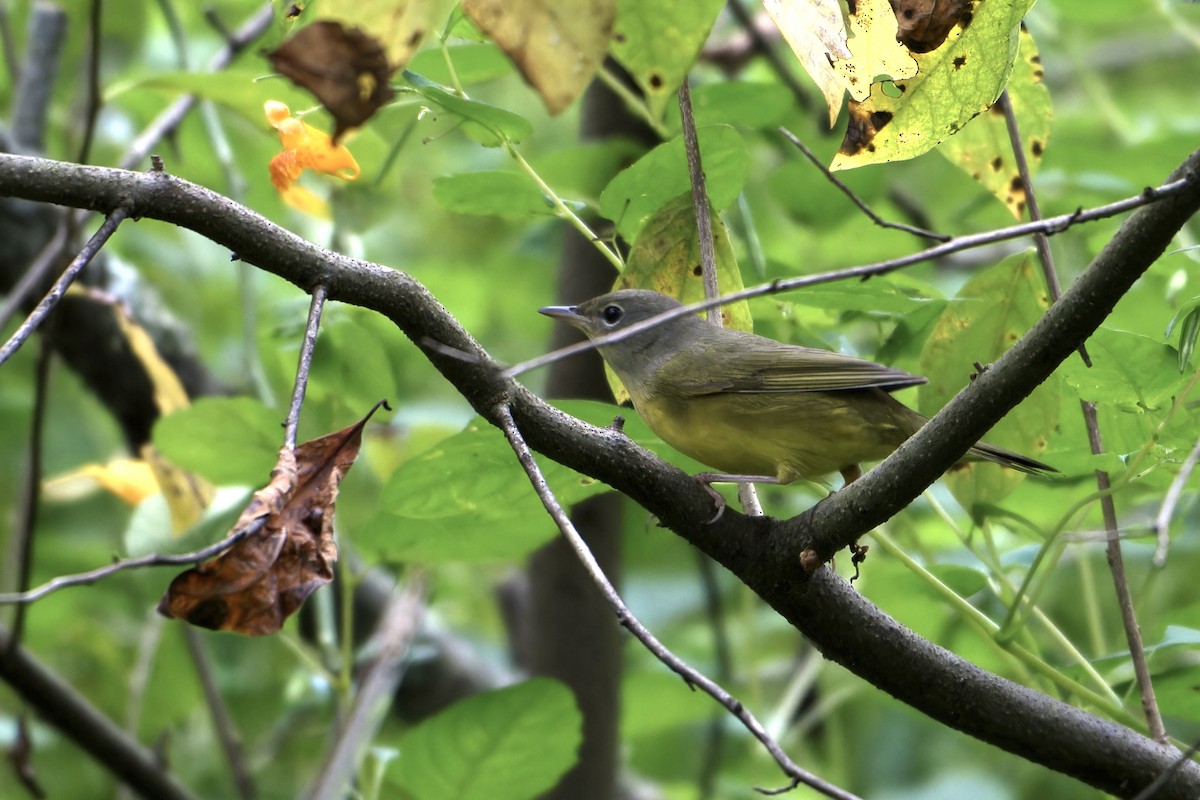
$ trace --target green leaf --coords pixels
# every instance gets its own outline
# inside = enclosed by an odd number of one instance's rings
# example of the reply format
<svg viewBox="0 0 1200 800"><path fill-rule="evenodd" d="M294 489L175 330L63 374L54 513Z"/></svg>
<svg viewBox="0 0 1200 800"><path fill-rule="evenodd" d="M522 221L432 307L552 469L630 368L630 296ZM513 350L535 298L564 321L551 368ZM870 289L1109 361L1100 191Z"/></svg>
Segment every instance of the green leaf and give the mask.
<svg viewBox="0 0 1200 800"><path fill-rule="evenodd" d="M988 580L986 573L979 569L965 565L948 563L941 563L928 566L929 572L961 597L969 597L987 588Z"/></svg>
<svg viewBox="0 0 1200 800"><path fill-rule="evenodd" d="M943 312L923 350L920 369L929 381L919 388L919 410L931 416L962 389L970 379L975 363L989 364L1009 349L1041 316L1049 304L1033 251L1012 255L968 282ZM984 441L1035 458L1043 452L1059 417L1060 397L1057 381L1046 381L988 433ZM979 504L997 504L1025 478L1022 473L986 463L967 463L947 474L946 481L959 503L969 511Z"/></svg>
<svg viewBox="0 0 1200 800"><path fill-rule="evenodd" d="M261 70L239 69L222 70L219 81L211 73L195 72L162 72L143 78L115 84L105 92L105 102L111 102L125 94L147 89L166 90L176 94L193 94L232 109L265 129L264 104L268 99L283 102L294 110L304 108L312 103L311 96L284 79L264 81Z"/></svg>
<svg viewBox="0 0 1200 800"><path fill-rule="evenodd" d="M423 76L406 69L402 76L421 96L463 119L463 131L484 146L497 147L507 141L517 144L532 133L532 125L528 120L510 111L481 102L467 99L453 93Z"/></svg>
<svg viewBox="0 0 1200 800"><path fill-rule="evenodd" d="M713 24L724 5L724 0L660 0L650 3L639 0L618 0L617 15L610 53L630 74L641 88L653 116L660 119L667 103L671 101L708 36Z"/></svg>
<svg viewBox="0 0 1200 800"><path fill-rule="evenodd" d="M656 147L613 179L601 194L600 211L607 218L617 223L618 233L628 241L633 242L649 217L683 192L690 191L690 182L682 137L675 138ZM743 137L732 126L718 125L698 129L699 148L712 210L721 210L733 202L744 186L749 172L749 158Z"/></svg>
<svg viewBox="0 0 1200 800"><path fill-rule="evenodd" d="M552 788L561 775L575 763L581 738L582 718L570 690L555 680L536 678L519 684L479 694L458 702L412 729L400 742L400 756L388 765L387 778L421 800L528 800Z"/></svg>
<svg viewBox="0 0 1200 800"><path fill-rule="evenodd" d="M474 562L519 557L553 537L558 530L547 515L502 433L481 419L474 420L462 431L395 469L380 496L380 513L354 536L357 546L384 559L427 562L466 561ZM559 502L566 506L609 489L603 484L544 458L538 461Z"/></svg>
<svg viewBox="0 0 1200 800"><path fill-rule="evenodd" d="M1178 369L1178 358L1174 348L1147 336L1102 327L1085 343L1094 365L1089 369L1077 358L1067 359L1058 370L1068 384L1077 391L1081 399L1100 405L1109 405L1122 411L1137 414L1166 408L1188 380L1187 376L1181 376Z"/></svg>
<svg viewBox="0 0 1200 800"><path fill-rule="evenodd" d="M678 676L664 671L626 673L622 681L621 694L622 699L620 728L622 740L635 740L639 738L663 734L674 735L684 726L712 719L719 711L710 699L698 692L688 691Z"/></svg>
<svg viewBox="0 0 1200 800"><path fill-rule="evenodd" d="M481 43L471 43L449 46L446 49L458 80L463 84L479 83L495 79L513 73L512 65L493 42ZM409 69L414 73L422 75L431 81L448 85L454 81L441 49L436 47L418 52L409 63Z"/></svg>
<svg viewBox="0 0 1200 800"><path fill-rule="evenodd" d="M457 213L479 215L492 215L516 219L545 216L556 216L556 210L534 182L524 173L499 171L454 174L435 178L433 192L434 198L444 207Z"/></svg>
<svg viewBox="0 0 1200 800"><path fill-rule="evenodd" d="M697 126L727 124L750 129L773 129L781 125L791 109L794 99L790 92L783 86L777 83L758 83L739 81L706 84L695 88L692 93L693 113ZM667 118L673 131L680 131L680 121L678 103L668 107Z"/></svg>
<svg viewBox="0 0 1200 800"><path fill-rule="evenodd" d="M214 483L224 485L265 485L282 443L282 418L277 412L249 397L203 397L188 407L160 419L154 427L153 442L165 457L184 469L198 473Z"/></svg>
<svg viewBox="0 0 1200 800"><path fill-rule="evenodd" d="M591 142L565 147L537 158L534 162L537 171L545 182L561 194L571 193L588 198L589 202L597 203L603 189L621 169L629 165L646 152L646 147L629 139L611 138L603 141Z"/></svg>
<svg viewBox="0 0 1200 800"><path fill-rule="evenodd" d="M1180 338L1178 350L1178 357L1179 371L1184 373L1190 362L1200 330L1200 294L1183 304L1167 325L1164 337L1169 339L1176 325L1180 325Z"/></svg>
<svg viewBox="0 0 1200 800"><path fill-rule="evenodd" d="M913 53L919 68L917 76L894 81L901 94L895 97L885 90L885 80L872 82L870 98L861 103L850 102L850 123L841 149L830 166L835 170L911 158L925 153L959 131L968 121L991 106L1007 83L1017 53L1019 24L1033 1L1003 2L992 0L976 5L967 27L955 26L941 46L927 53Z"/></svg>
<svg viewBox="0 0 1200 800"><path fill-rule="evenodd" d="M945 141L938 151L1004 202L1018 220L1024 216L1026 198L1020 181L1004 114L997 104L990 109L972 120L956 135ZM1052 114L1050 94L1042 80L1043 70L1036 44L1028 31L1022 27L1019 36L1019 51L1007 89L1022 141L1022 146L1031 174L1036 173L1049 139Z"/></svg>

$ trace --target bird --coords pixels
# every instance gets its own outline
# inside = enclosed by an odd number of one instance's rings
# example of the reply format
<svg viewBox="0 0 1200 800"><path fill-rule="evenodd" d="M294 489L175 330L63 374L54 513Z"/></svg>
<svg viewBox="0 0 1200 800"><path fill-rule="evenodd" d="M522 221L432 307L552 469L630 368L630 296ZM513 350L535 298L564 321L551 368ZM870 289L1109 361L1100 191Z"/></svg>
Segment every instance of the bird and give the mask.
<svg viewBox="0 0 1200 800"><path fill-rule="evenodd" d="M783 485L798 480L818 480L839 472L847 485L862 475L860 463L884 459L923 426L928 419L895 399L889 392L927 382L925 378L862 359L829 351L787 344L755 334L715 326L690 313L597 348L628 391L634 407L650 428L670 446L715 471L694 476L705 484L742 481ZM676 299L645 289L621 289L573 306L552 306L540 309L542 314L568 322L594 340L682 306ZM981 442L969 449L963 460L993 462L1027 474L1050 475L1057 469L1012 451Z"/></svg>

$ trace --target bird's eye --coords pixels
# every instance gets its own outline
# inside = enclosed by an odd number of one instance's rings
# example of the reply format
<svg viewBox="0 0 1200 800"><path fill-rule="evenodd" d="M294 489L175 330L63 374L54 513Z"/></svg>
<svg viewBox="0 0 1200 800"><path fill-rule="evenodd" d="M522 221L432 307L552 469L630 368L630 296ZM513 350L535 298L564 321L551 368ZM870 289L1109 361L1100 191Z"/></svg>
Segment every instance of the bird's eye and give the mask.
<svg viewBox="0 0 1200 800"><path fill-rule="evenodd" d="M622 307L615 305L608 305L601 311L601 316L606 325L612 326L620 321L624 313Z"/></svg>

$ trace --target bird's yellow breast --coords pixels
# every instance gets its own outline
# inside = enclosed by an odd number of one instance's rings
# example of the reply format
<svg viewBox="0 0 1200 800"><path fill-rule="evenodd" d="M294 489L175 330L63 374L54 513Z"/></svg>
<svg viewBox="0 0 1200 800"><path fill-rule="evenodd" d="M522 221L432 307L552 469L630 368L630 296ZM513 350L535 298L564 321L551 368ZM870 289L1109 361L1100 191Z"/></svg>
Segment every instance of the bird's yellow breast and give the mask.
<svg viewBox="0 0 1200 800"><path fill-rule="evenodd" d="M785 483L802 478L817 478L861 462L883 459L919 428L923 419L879 389L828 392L764 393L720 393L678 398L667 392L633 397L635 407L653 431L674 448L720 472L773 477Z"/></svg>

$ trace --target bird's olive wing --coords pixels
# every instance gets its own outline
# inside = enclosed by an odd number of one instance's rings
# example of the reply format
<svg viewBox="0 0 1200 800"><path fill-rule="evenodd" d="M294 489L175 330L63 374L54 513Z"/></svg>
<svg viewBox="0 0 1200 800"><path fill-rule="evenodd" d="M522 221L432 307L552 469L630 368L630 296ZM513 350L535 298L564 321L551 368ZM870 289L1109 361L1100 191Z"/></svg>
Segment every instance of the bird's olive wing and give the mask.
<svg viewBox="0 0 1200 800"><path fill-rule="evenodd" d="M657 377L659 381L667 381L686 393L699 395L727 392L776 393L848 390L874 387L890 391L925 383L925 378L865 360L832 352L784 344L762 337L750 335L731 337L722 335L721 341L690 347L682 353L663 364Z"/></svg>

